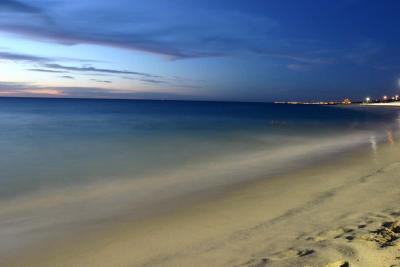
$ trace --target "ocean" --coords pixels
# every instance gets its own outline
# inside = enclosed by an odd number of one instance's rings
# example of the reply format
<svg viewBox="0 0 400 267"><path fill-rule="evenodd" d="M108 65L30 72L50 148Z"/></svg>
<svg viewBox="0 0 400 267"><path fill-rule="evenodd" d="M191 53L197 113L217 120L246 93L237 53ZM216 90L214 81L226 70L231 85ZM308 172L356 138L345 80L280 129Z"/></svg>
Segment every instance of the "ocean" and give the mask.
<svg viewBox="0 0 400 267"><path fill-rule="evenodd" d="M271 154L300 145L318 146L322 147L328 143L337 144L326 150L326 154L346 147L341 147L341 143L368 144L386 137L389 131L397 132L399 114L398 110L387 110L376 108L348 108L328 106L249 103L172 101L52 99L16 98L1 98L0 103L0 145L2 152L0 156L0 198L11 198L45 188L68 186L118 178L133 179L159 174L196 164L207 163L217 164L219 160L255 152ZM311 156L306 148L302 157ZM287 155L288 159L292 159L289 151ZM269 162L260 162L263 166Z"/></svg>
<svg viewBox="0 0 400 267"><path fill-rule="evenodd" d="M272 179L278 175L330 158L355 148L378 149L381 142L393 142L399 128L399 110L378 108L307 105L292 105L260 103L124 100L17 98L0 98L0 241L0 253L50 237L56 230L87 226L125 214L133 217L149 213L175 199L186 196L256 179Z"/></svg>

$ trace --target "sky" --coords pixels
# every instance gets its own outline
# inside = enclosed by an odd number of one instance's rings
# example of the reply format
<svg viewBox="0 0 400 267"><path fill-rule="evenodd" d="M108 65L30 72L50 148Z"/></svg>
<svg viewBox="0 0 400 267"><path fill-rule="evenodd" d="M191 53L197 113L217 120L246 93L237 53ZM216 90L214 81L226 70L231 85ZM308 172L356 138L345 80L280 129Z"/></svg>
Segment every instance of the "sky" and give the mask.
<svg viewBox="0 0 400 267"><path fill-rule="evenodd" d="M0 96L66 97L201 100L254 101L326 100L375 98L400 93L400 1L390 0L176 0L0 0Z"/></svg>

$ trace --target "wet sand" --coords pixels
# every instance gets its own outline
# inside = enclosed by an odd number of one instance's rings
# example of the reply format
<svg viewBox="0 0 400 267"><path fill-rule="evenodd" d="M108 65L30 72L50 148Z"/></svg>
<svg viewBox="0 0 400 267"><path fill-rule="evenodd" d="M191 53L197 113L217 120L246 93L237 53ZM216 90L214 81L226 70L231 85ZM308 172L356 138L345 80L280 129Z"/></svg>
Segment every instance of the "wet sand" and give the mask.
<svg viewBox="0 0 400 267"><path fill-rule="evenodd" d="M13 253L2 259L2 266L276 266L400 266L400 229L398 221L400 217L400 186L400 146L391 139L391 143L341 156L313 167L263 180L238 184L220 191L201 192L202 197L184 201L173 209L138 220L119 218L109 224L95 222L87 231L55 240L25 251Z"/></svg>

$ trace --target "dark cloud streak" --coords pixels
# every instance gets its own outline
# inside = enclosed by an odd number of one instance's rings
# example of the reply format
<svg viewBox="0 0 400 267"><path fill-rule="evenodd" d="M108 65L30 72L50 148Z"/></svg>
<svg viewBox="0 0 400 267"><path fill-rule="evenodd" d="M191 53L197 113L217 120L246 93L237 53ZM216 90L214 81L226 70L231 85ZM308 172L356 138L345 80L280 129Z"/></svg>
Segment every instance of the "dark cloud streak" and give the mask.
<svg viewBox="0 0 400 267"><path fill-rule="evenodd" d="M149 78L163 78L160 76L147 73L125 70L118 70L112 69L98 68L91 66L84 66L80 67L72 66L67 66L56 63L51 63L58 60L58 58L51 58L32 55L25 54L0 51L0 60L5 60L17 62L24 62L37 63L44 68L30 68L26 70L31 71L39 72L56 73L64 73L72 71L75 72L92 73L113 74L134 75ZM76 59L76 61L81 62L85 62L88 60ZM75 60L67 58L68 59L62 58L65 60Z"/></svg>
<svg viewBox="0 0 400 267"><path fill-rule="evenodd" d="M42 69L37 68L33 69L26 69L29 71L39 72L52 73L66 73L66 71L51 70L47 69Z"/></svg>
<svg viewBox="0 0 400 267"><path fill-rule="evenodd" d="M100 83L109 83L109 84L113 82L111 81L105 80L91 79L91 81L94 81Z"/></svg>
<svg viewBox="0 0 400 267"><path fill-rule="evenodd" d="M140 79L140 81L153 84L166 84L169 82L161 80L149 79Z"/></svg>
<svg viewBox="0 0 400 267"><path fill-rule="evenodd" d="M38 8L28 4L24 3L20 1L14 0L1 0L0 3L0 11L3 10L8 10L25 13L32 13L36 14L41 13L41 10Z"/></svg>
<svg viewBox="0 0 400 267"><path fill-rule="evenodd" d="M84 72L106 73L115 74L123 74L136 75L148 77L153 77L155 76L150 74L144 73L131 71L123 70L106 69L102 68L98 68L90 66L77 67L73 66L66 66L58 64L49 63L45 63L44 66L51 69L57 69L69 71Z"/></svg>
<svg viewBox="0 0 400 267"><path fill-rule="evenodd" d="M183 19L184 26L176 23L173 16L155 13L145 18L136 18L132 20L131 14L125 14L126 9L136 10L143 4L131 3L123 9L113 8L105 10L99 5L97 12L103 15L99 17L93 10L93 6L82 5L82 9L69 12L67 10L58 16L54 11L55 4L46 5L44 9L32 7L13 0L7 0L15 9L39 12L47 20L40 20L35 23L26 19L3 23L0 22L0 30L14 33L38 40L54 42L66 45L91 44L115 47L152 53L167 56L172 59L224 56L241 51L255 51L254 46L262 51L266 45L265 40L258 37L266 35L271 28L277 27L278 23L271 19L235 11L225 11L221 13L210 14L210 10L193 13L190 9ZM104 14L114 19L104 21ZM143 31L139 25L144 25L149 28ZM84 20L80 17L86 13Z"/></svg>
<svg viewBox="0 0 400 267"><path fill-rule="evenodd" d="M0 52L0 60L3 59L3 60L20 61L40 62L44 62L52 60L51 59L44 57L37 56L24 54L15 53L5 52Z"/></svg>

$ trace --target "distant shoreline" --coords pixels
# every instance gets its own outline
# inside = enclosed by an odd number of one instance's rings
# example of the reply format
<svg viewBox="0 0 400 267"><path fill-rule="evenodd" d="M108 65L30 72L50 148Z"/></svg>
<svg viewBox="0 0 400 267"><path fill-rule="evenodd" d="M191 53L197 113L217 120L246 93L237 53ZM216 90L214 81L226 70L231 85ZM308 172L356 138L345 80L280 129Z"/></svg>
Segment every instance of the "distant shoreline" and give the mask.
<svg viewBox="0 0 400 267"><path fill-rule="evenodd" d="M367 106L386 107L400 107L400 102L396 102L376 103L368 103L358 102L354 102L350 104L336 103L322 103L314 102L316 103L310 102L274 102L274 104L291 105L311 105L330 106L344 106L342 107L349 106Z"/></svg>

